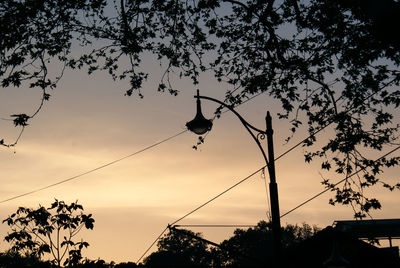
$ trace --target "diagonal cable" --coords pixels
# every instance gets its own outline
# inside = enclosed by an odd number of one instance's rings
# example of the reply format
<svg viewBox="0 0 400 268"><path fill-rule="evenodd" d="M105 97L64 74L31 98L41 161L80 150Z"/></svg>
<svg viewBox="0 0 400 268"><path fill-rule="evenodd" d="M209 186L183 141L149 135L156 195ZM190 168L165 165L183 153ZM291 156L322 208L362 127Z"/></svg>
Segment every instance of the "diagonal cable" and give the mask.
<svg viewBox="0 0 400 268"><path fill-rule="evenodd" d="M148 252L161 237L170 226L174 226L180 221L197 211L205 206L210 203L237 186L246 181L253 176L265 168L265 166L255 171L243 179L239 181L222 192L212 198L194 209L189 212L183 216L176 220L171 224L168 224L168 225L161 233L152 243L137 261L138 264Z"/></svg>
<svg viewBox="0 0 400 268"><path fill-rule="evenodd" d="M246 181L253 176L265 168L263 167L255 171L243 179L236 183L217 195L212 198L194 209L183 216L172 223L170 225L172 226L197 211L205 206L218 198L229 191L236 187L242 183Z"/></svg>
<svg viewBox="0 0 400 268"><path fill-rule="evenodd" d="M76 179L99 170L114 164L131 157L148 150L159 145L172 139L188 131L184 130L167 138L153 144L133 153L118 159L105 164L90 170L74 176L57 182L37 189L28 192L9 198L0 201L0 204L3 203L20 198L49 188L68 182Z"/></svg>
<svg viewBox="0 0 400 268"><path fill-rule="evenodd" d="M139 263L142 259L154 245L161 237L169 227L169 224L160 234L152 243L142 255L136 262L137 263Z"/></svg>
<svg viewBox="0 0 400 268"><path fill-rule="evenodd" d="M288 211L280 216L280 218L281 218L287 215L301 207L330 190L332 189L330 188L328 188L324 190L310 198L306 200L297 206ZM357 171L347 176L343 179L332 185L334 187L342 183L351 177L366 169L368 167L363 167ZM399 149L400 149L400 146L397 147L385 154L379 158L374 161L376 162L382 159L391 154Z"/></svg>

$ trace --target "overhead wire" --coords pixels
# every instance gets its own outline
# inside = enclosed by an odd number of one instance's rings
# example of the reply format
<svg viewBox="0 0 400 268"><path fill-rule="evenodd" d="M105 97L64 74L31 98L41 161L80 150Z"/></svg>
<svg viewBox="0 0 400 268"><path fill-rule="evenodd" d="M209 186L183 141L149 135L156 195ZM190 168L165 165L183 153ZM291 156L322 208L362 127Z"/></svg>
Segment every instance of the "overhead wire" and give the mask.
<svg viewBox="0 0 400 268"><path fill-rule="evenodd" d="M268 206L267 211L267 217L270 221L272 218L271 218L272 216L271 211L271 207L269 193L268 189L267 180L265 174L265 170L264 168L261 174L262 176L262 180L264 181L264 185L266 194L266 201Z"/></svg>
<svg viewBox="0 0 400 268"><path fill-rule="evenodd" d="M46 189L65 183L69 181L74 180L83 176L104 168L131 157L138 154L150 149L161 144L170 140L188 131L186 128L185 130L178 133L153 144L142 149L131 154L105 164L90 170L74 176L57 182L28 192L9 198L0 201L0 204L26 196ZM239 104L238 105L238 106L247 102L264 93L265 92L259 92L261 93L255 95ZM17 140L21 137L23 132L21 132ZM1 118L3 120L7 120L2 118ZM25 129L23 127L22 131Z"/></svg>
<svg viewBox="0 0 400 268"><path fill-rule="evenodd" d="M175 224L192 214L205 206L218 198L229 191L246 181L253 176L265 168L265 166L255 171L246 177L236 183L217 195L202 204L184 215L170 224L168 224L166 228L161 233L152 243L136 262L137 263L139 263L147 253L154 245L160 238L170 226L178 226ZM182 226L184 225L179 225Z"/></svg>
<svg viewBox="0 0 400 268"><path fill-rule="evenodd" d="M294 145L277 157L276 156L275 161L279 159L298 147L310 138L314 136L329 126L334 122L335 116L332 116L332 118L328 119L326 124L317 130L312 133L307 137ZM363 99L362 102L364 102L366 101L378 93L384 88L385 88L386 85L381 85L383 86L376 91L372 93L368 96ZM347 113L356 108L358 107L354 106L352 107L350 107L342 113ZM333 85L338 82L336 81L334 81L329 86ZM336 104L339 99L334 103Z"/></svg>
<svg viewBox="0 0 400 268"><path fill-rule="evenodd" d="M128 155L95 168L90 170L71 177L43 187L24 193L10 198L5 199L0 201L0 204L26 196L46 189L65 183L76 179L88 174L104 168L114 164L131 157L148 150L152 148L168 141L174 138L179 136L188 131L189 130L185 130L173 135L153 144Z"/></svg>
<svg viewBox="0 0 400 268"><path fill-rule="evenodd" d="M172 223L169 225L174 225L185 218L192 214L200 209L218 198L229 191L246 181L253 176L265 168L263 167L262 167L236 183L217 195L210 199L194 209L187 213L183 216L176 220Z"/></svg>
<svg viewBox="0 0 400 268"><path fill-rule="evenodd" d="M141 256L136 262L137 263L139 263L142 259L154 245L161 237L170 226L169 224L160 234L152 243Z"/></svg>
<svg viewBox="0 0 400 268"><path fill-rule="evenodd" d="M293 208L280 216L280 218L281 218L287 215L301 207L328 191L332 189L333 188L328 188L322 191ZM342 183L351 177L366 169L368 167L363 167L357 171L347 176L341 180L332 185L334 187ZM399 149L400 149L400 146L399 146L395 148L382 156L374 161L375 162L376 162L382 159L391 154Z"/></svg>
<svg viewBox="0 0 400 268"><path fill-rule="evenodd" d="M184 224L182 225L173 225L176 227L199 227L203 228L204 227L209 228L207 227L214 228L220 228L218 227L224 228L228 228L245 227L256 227L256 225L242 224Z"/></svg>

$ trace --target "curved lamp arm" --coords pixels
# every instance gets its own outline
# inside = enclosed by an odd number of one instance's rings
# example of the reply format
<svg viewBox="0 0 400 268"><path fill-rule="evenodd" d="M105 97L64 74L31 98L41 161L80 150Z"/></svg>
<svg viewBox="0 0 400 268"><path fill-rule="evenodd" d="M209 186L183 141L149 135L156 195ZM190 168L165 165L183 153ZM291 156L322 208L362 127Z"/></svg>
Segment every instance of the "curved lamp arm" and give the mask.
<svg viewBox="0 0 400 268"><path fill-rule="evenodd" d="M267 166L269 167L269 162L265 152L259 140L259 139L263 140L264 139L267 132L263 130L261 130L253 126L249 123L237 112L229 105L216 99L210 97L197 95L195 98L202 99L204 99L215 102L228 109L237 116L243 125L250 134L256 143L260 150L263 156ZM258 133L255 136L254 134L251 130L251 129Z"/></svg>

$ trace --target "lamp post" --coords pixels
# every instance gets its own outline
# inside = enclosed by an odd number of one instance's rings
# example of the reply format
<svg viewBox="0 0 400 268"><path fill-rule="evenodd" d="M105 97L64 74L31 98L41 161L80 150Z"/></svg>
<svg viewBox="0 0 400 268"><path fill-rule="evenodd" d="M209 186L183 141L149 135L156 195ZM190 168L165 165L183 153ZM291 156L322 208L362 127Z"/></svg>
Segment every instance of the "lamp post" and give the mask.
<svg viewBox="0 0 400 268"><path fill-rule="evenodd" d="M214 98L199 95L199 90L197 90L197 95L195 96L197 105L197 112L195 118L189 122L185 123L188 129L198 135L201 135L212 129L212 122L204 117L201 111L201 106L200 99L203 99L215 102L228 109L238 117L240 121L256 143L262 154L268 169L270 180L269 187L271 208L272 220L273 246L275 258L275 264L277 266L281 252L281 232L278 192L275 174L273 138L272 120L269 112L267 112L266 121L266 130L261 130L251 125L238 113L230 106ZM267 138L268 158L259 140L265 139L265 135Z"/></svg>

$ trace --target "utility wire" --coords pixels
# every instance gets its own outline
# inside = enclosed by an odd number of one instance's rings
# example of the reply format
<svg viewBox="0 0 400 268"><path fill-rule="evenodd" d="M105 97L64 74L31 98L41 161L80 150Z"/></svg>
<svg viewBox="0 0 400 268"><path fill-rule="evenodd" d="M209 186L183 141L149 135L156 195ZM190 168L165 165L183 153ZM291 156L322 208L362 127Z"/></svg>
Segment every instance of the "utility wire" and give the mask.
<svg viewBox="0 0 400 268"><path fill-rule="evenodd" d="M85 172L66 179L57 182L37 189L28 192L0 201L0 204L3 203L25 196L44 190L76 179L83 176L109 166L126 159L131 157L148 150L152 148L170 140L188 131L189 130L184 130L167 138L153 144L133 153L113 161L100 166Z"/></svg>
<svg viewBox="0 0 400 268"><path fill-rule="evenodd" d="M143 152L161 144L170 140L188 131L187 129L185 130L180 132L161 141L153 144L138 151L126 156L108 163L93 169L77 175L60 181L40 188L31 191L0 201L0 204L26 196L46 189L53 187L78 178L88 174L104 168L114 164L128 158ZM262 94L263 92L260 93L246 100L237 106L238 106L247 102ZM25 128L23 128L17 140L18 141L21 136L24 129ZM8 120L6 119L0 118L3 120Z"/></svg>
<svg viewBox="0 0 400 268"><path fill-rule="evenodd" d="M174 225L174 227L196 227L217 228L229 228L250 227L256 227L256 225L234 224L186 224L182 225Z"/></svg>
<svg viewBox="0 0 400 268"><path fill-rule="evenodd" d="M308 136L308 137L302 140L293 146L277 157L276 156L275 161L279 159L293 150L302 144L307 140L313 136L314 136L329 126L334 122L335 116L336 115L332 116L328 121L328 123ZM368 96L364 98L363 102L367 101L369 99L378 93L388 85L386 83L385 85L384 85L376 91L372 93ZM347 113L351 111L352 110L357 108L357 106L352 106L354 107L350 107L342 113ZM337 82L333 82L333 83L328 86L330 86L336 83ZM338 100L336 100L335 104L336 104Z"/></svg>
<svg viewBox="0 0 400 268"><path fill-rule="evenodd" d="M189 212L180 218L175 221L171 224L170 225L172 226L200 209L213 201L229 191L247 180L265 168L263 167L262 167L238 182L233 185L227 189L215 196L206 202Z"/></svg>
<svg viewBox="0 0 400 268"><path fill-rule="evenodd" d="M246 177L233 185L227 189L220 193L201 205L197 207L183 216L176 220L171 224L169 224L153 242L142 255L137 261L136 263L139 263L142 259L160 238L170 226L178 226L178 225L175 224L192 214L200 209L213 201L229 191L247 180L265 168L265 166L255 171L251 174ZM180 226L184 226L185 225L180 225Z"/></svg>
<svg viewBox="0 0 400 268"><path fill-rule="evenodd" d="M264 182L265 189L266 195L266 201L268 206L266 214L267 214L267 217L270 221L271 219L271 207L269 193L268 189L267 180L265 174L265 170L264 168L262 172L261 176L262 174L262 179Z"/></svg>
<svg viewBox="0 0 400 268"><path fill-rule="evenodd" d="M147 249L142 255L136 262L137 263L139 263L142 259L153 246L161 237L170 226L169 224L160 234Z"/></svg>
<svg viewBox="0 0 400 268"><path fill-rule="evenodd" d="M296 210L306 204L330 190L333 190L330 188L328 188L308 199L292 209L288 211L279 217L281 218ZM340 184L345 181L349 178L353 176L366 169L366 167L363 167L357 171L347 176L343 179L334 184L333 187L334 187ZM375 162L376 162L398 150L399 148L400 150L400 146L398 146L384 155L374 161Z"/></svg>

